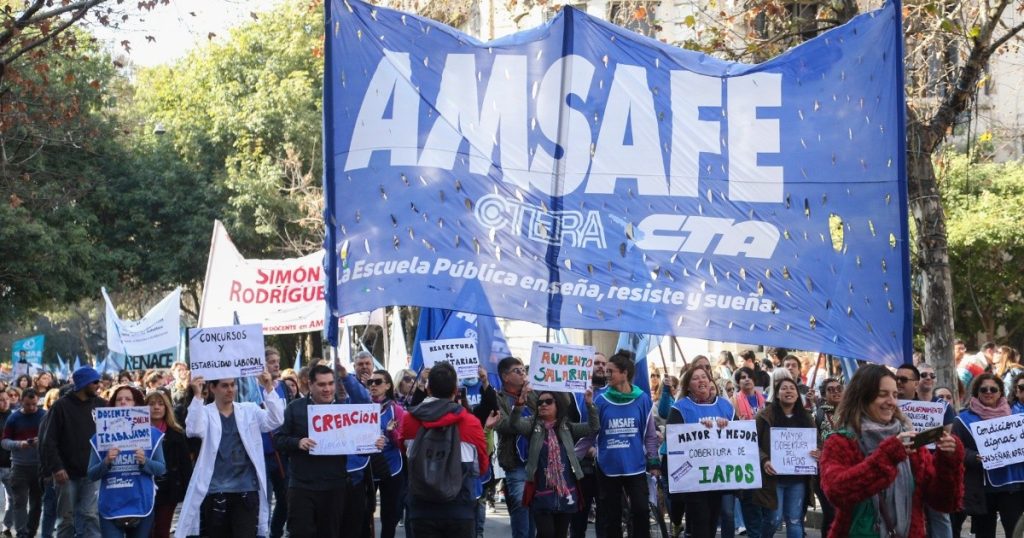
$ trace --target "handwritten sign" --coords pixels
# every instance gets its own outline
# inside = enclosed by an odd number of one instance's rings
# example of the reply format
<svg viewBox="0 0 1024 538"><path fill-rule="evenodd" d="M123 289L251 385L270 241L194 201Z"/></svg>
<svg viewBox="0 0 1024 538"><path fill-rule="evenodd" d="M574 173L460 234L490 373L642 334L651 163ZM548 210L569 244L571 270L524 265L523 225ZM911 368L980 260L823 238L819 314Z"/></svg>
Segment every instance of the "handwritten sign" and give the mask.
<svg viewBox="0 0 1024 538"><path fill-rule="evenodd" d="M329 404L327 405L308 405L308 437L317 443L309 452L313 455L338 455L367 454L380 452L374 445L381 434L379 404Z"/></svg>
<svg viewBox="0 0 1024 538"><path fill-rule="evenodd" d="M1024 414L1015 414L1003 417L975 422L970 425L972 434L981 457L983 467L987 470L1003 467L1018 463L1024 462Z"/></svg>
<svg viewBox="0 0 1024 538"><path fill-rule="evenodd" d="M594 349L590 346L581 346L539 342L533 342L528 380L534 391L547 390L565 392L585 392L591 383L590 377L593 366Z"/></svg>
<svg viewBox="0 0 1024 538"><path fill-rule="evenodd" d="M810 451L817 449L817 430L813 428L773 428L771 430L770 449L771 463L777 474L782 475L817 475L817 461L811 457Z"/></svg>
<svg viewBox="0 0 1024 538"><path fill-rule="evenodd" d="M763 484L759 459L758 438L754 421L732 421L724 428L720 429L715 426L708 428L701 424L671 424L666 427L666 436L668 459L669 489L671 493L678 493L721 490L758 489Z"/></svg>
<svg viewBox="0 0 1024 538"><path fill-rule="evenodd" d="M114 448L124 451L133 451L137 449L147 450L151 448L150 409L147 405L137 407L106 407L96 408L95 413L97 449L102 452Z"/></svg>
<svg viewBox="0 0 1024 538"><path fill-rule="evenodd" d="M264 342L261 324L250 324L221 327L189 329L189 344L190 368L193 376L201 376L208 381L212 380L253 377L263 372L265 368Z"/></svg>
<svg viewBox="0 0 1024 538"><path fill-rule="evenodd" d="M943 402L932 402L909 400L898 400L902 413L911 421L916 431L919 432L940 426L944 423L945 410L947 404ZM935 449L935 444L933 443L925 446L931 450Z"/></svg>
<svg viewBox="0 0 1024 538"><path fill-rule="evenodd" d="M479 358L477 353L476 338L455 338L439 340L425 341L420 342L425 367L432 367L439 362L449 362L455 369L459 379L470 379L479 376Z"/></svg>

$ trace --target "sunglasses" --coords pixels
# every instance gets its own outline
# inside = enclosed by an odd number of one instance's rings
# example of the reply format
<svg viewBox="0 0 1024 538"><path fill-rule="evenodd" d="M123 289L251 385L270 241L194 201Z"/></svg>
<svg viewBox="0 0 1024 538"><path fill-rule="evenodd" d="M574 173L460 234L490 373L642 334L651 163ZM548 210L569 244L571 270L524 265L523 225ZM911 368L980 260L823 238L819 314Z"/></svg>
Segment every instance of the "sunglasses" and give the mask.
<svg viewBox="0 0 1024 538"><path fill-rule="evenodd" d="M934 379L936 378L936 374L934 373L922 373L921 376L922 379Z"/></svg>
<svg viewBox="0 0 1024 538"><path fill-rule="evenodd" d="M906 383L912 381L918 381L918 379L914 379L902 376L898 377L897 378L897 383Z"/></svg>
<svg viewBox="0 0 1024 538"><path fill-rule="evenodd" d="M378 386L386 383L387 382L383 379L376 378L372 378L367 380L366 384L370 386Z"/></svg>
<svg viewBox="0 0 1024 538"><path fill-rule="evenodd" d="M1018 385L1015 387L1016 391L1020 392L1024 392L1024 384L1020 385Z"/></svg>
<svg viewBox="0 0 1024 538"><path fill-rule="evenodd" d="M1000 392L998 387L992 386L987 386L985 387L981 387L978 389L979 393L986 394L995 394Z"/></svg>
<svg viewBox="0 0 1024 538"><path fill-rule="evenodd" d="M554 398L545 398L541 399L538 399L537 402L538 406L554 405L556 403L555 402Z"/></svg>
<svg viewBox="0 0 1024 538"><path fill-rule="evenodd" d="M413 376L405 376L402 378L402 382L411 382L415 380L415 377Z"/></svg>
<svg viewBox="0 0 1024 538"><path fill-rule="evenodd" d="M842 393L844 389L843 388L842 386L831 386L826 388L826 392L831 393Z"/></svg>

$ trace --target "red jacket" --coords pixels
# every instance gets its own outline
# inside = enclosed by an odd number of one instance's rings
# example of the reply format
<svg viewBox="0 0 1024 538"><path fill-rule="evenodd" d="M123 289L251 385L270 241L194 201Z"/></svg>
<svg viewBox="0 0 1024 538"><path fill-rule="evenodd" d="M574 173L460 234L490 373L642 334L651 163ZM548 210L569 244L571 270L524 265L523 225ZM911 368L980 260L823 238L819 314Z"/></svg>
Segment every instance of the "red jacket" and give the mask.
<svg viewBox="0 0 1024 538"><path fill-rule="evenodd" d="M479 465L479 474L484 476L489 468L490 461L487 450L487 446L480 420L460 406L457 413L447 413L436 421L422 422L410 412L405 413L401 422L401 452L406 453L405 443L415 439L418 431L422 426L431 427L440 427L457 423L461 441L472 445L476 448Z"/></svg>
<svg viewBox="0 0 1024 538"><path fill-rule="evenodd" d="M841 538L849 535L855 509L857 505L885 489L896 477L898 464L908 457L900 440L895 437L887 439L869 456L865 458L856 439L837 432L826 439L820 461L820 478L822 489L835 508L836 514L829 534L829 538ZM956 450L952 453L937 451L934 455L923 446L909 456L914 479L910 538L924 538L926 534L925 504L941 512L951 513L958 510L963 496L963 445L957 440Z"/></svg>

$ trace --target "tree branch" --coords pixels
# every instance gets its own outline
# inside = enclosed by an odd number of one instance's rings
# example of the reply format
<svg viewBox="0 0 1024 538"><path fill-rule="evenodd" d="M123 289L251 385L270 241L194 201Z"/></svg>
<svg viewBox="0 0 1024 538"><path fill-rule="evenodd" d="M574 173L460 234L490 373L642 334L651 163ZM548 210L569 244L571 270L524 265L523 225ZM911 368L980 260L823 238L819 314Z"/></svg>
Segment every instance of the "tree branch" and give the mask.
<svg viewBox="0 0 1024 538"><path fill-rule="evenodd" d="M995 53L997 49L1013 38L1022 31L1024 31L1024 22L1023 22L1007 30L1006 34L995 40L987 49L987 55L990 56Z"/></svg>
<svg viewBox="0 0 1024 538"><path fill-rule="evenodd" d="M26 21L34 15L45 4L45 0L35 0L35 2L24 11L18 19L14 21L12 25L7 29L0 33L0 47L4 46L11 41L18 31L27 25Z"/></svg>
<svg viewBox="0 0 1024 538"><path fill-rule="evenodd" d="M55 36L61 33L76 22L80 20L87 14L88 10L91 6L84 7L79 11L52 31L41 36L7 57L0 60L0 64L5 65L9 64L21 56L34 49L48 42ZM105 0L90 0L90 4L94 5Z"/></svg>
<svg viewBox="0 0 1024 538"><path fill-rule="evenodd" d="M77 2L73 2L68 4L45 12L39 13L28 20L26 26L32 24L40 22L49 18L55 17L65 13L81 9L87 10L107 0L80 0Z"/></svg>

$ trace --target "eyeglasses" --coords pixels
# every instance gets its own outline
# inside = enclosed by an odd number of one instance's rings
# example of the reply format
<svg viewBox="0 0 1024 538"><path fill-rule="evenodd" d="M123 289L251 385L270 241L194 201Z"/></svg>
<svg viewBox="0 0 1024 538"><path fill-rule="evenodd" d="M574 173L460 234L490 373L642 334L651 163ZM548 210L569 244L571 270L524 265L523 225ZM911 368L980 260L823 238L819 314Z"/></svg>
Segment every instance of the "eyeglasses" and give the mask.
<svg viewBox="0 0 1024 538"><path fill-rule="evenodd" d="M999 388L994 386L984 386L986 387L981 387L978 389L979 393L986 394L995 394L999 392Z"/></svg>
<svg viewBox="0 0 1024 538"><path fill-rule="evenodd" d="M555 401L554 398L544 398L542 399L538 399L537 402L538 406L554 405Z"/></svg>
<svg viewBox="0 0 1024 538"><path fill-rule="evenodd" d="M383 379L377 378L371 378L366 381L366 384L372 386L378 386L383 384L387 382Z"/></svg>
<svg viewBox="0 0 1024 538"><path fill-rule="evenodd" d="M844 389L841 385L836 385L838 386L830 386L826 388L826 392L829 393L842 393Z"/></svg>
<svg viewBox="0 0 1024 538"><path fill-rule="evenodd" d="M897 383L906 383L910 381L918 381L918 379L914 379L902 376L900 376L895 379L897 379Z"/></svg>
<svg viewBox="0 0 1024 538"><path fill-rule="evenodd" d="M922 373L921 376L922 379L934 379L937 377L935 373Z"/></svg>
<svg viewBox="0 0 1024 538"><path fill-rule="evenodd" d="M1023 384L1015 386L1017 392L1024 392L1024 384Z"/></svg>

